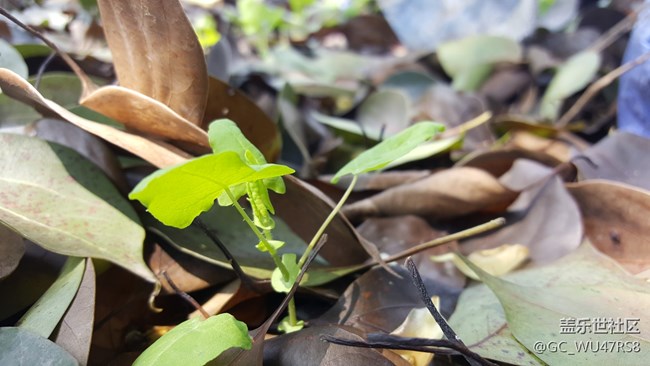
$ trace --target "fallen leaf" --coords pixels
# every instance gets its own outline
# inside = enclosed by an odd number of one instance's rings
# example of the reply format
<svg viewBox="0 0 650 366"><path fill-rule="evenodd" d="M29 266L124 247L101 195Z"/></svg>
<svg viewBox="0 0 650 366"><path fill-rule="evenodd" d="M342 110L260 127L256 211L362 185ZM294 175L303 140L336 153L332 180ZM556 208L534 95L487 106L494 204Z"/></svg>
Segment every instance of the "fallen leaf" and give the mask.
<svg viewBox="0 0 650 366"><path fill-rule="evenodd" d="M114 66L121 86L143 94L168 106L184 118L197 125L201 123L205 109L208 88L207 69L203 52L195 33L179 1L168 1L162 4L158 1L152 0L125 1L121 0L99 0L97 4L100 11L104 32L112 54ZM127 102L130 98L124 98L120 102Z"/></svg>
<svg viewBox="0 0 650 366"><path fill-rule="evenodd" d="M476 251L471 253L467 257L472 263L491 275L499 277L511 272L522 264L528 257L529 251L527 247L516 244L513 245L505 244L495 248ZM442 255L430 257L435 262L440 262L451 261L462 272L467 276L475 280L480 280L474 271L470 268L454 253L450 253Z"/></svg>
<svg viewBox="0 0 650 366"><path fill-rule="evenodd" d="M0 343L4 344L0 349L0 363L10 365L42 365L55 364L61 366L75 366L79 364L76 359L62 348L46 338L42 337L27 330L13 327L2 327L0 330Z"/></svg>
<svg viewBox="0 0 650 366"><path fill-rule="evenodd" d="M549 167L554 167L562 163L554 157L542 152L538 152L526 150L520 148L508 147L496 150L487 150L483 151L479 150L469 154L455 164L456 167L471 167L481 169L490 173L495 176L501 176L511 169L515 161L519 159L524 159L531 160Z"/></svg>
<svg viewBox="0 0 650 366"><path fill-rule="evenodd" d="M94 326L95 290L95 270L91 259L86 259L85 271L79 288L73 300L62 319L59 326L55 331L53 335L54 342L60 346L77 359L80 365L87 365Z"/></svg>
<svg viewBox="0 0 650 366"><path fill-rule="evenodd" d="M74 256L103 258L125 267L147 280L154 282L155 278L142 259L142 243L144 239L144 231L139 224L79 184L68 174L55 149L43 141L18 135L0 135L0 181L3 193L0 197L0 220L27 238L52 251L62 254ZM106 184L106 178L99 173L87 178L98 186L103 185L113 204L124 205L134 212L110 183ZM96 231L98 226L106 229L100 236ZM67 154L74 154L70 149ZM58 154L65 153L59 150Z"/></svg>
<svg viewBox="0 0 650 366"><path fill-rule="evenodd" d="M401 185L384 191L369 198L344 206L343 213L352 220L370 216L390 216L410 214L420 215L432 219L452 218L481 211L498 211L512 202L516 198L517 193L504 187L493 176L486 172L475 168L462 167L444 170L417 181Z"/></svg>
<svg viewBox="0 0 650 366"><path fill-rule="evenodd" d="M321 340L321 335L329 335L348 339L363 340L363 334L360 330L347 326L317 326L306 328L300 331L283 335L265 342L264 353L264 364L292 365L303 364L335 365L343 363L352 366L377 365L396 365L377 350L337 345ZM409 365L405 360L400 366Z"/></svg>
<svg viewBox="0 0 650 366"><path fill-rule="evenodd" d="M627 273L614 262L596 251L590 244L586 243L572 256L553 265L539 268L534 283L521 284L493 277L466 260L466 264L471 267L497 296L503 307L509 328L518 341L530 350L535 350L538 357L549 364L562 364L568 362L578 365L590 365L596 362L624 362L630 364L641 364L647 355L647 351L634 352L630 347L635 344L642 350L650 346L647 327L642 321L650 304L650 284ZM580 349L580 343L591 346L591 342L598 346L618 342L628 346L625 353L584 351ZM636 331L629 331L627 323L622 334L617 331L616 323L604 323L599 327L596 321L609 318L618 319L638 319ZM566 319L588 319L588 331L584 333L577 331L564 331ZM542 350L537 346L541 342L565 342L567 352L553 352L551 348ZM594 273L594 267L600 269Z"/></svg>
<svg viewBox="0 0 650 366"><path fill-rule="evenodd" d="M567 185L568 191L577 202L581 212L585 229L585 234L597 249L616 260L632 273L639 273L650 268L650 243L646 237L650 229L647 219L650 209L650 193L644 190L618 183L601 180L588 180L586 181Z"/></svg>
<svg viewBox="0 0 650 366"><path fill-rule="evenodd" d="M28 67L20 53L8 42L5 40L0 38L0 54L3 56L0 60L0 67L9 69L13 71L22 77L26 79L28 76Z"/></svg>
<svg viewBox="0 0 650 366"><path fill-rule="evenodd" d="M591 162L576 158L572 163L578 168L579 180L598 179L603 179L620 182L636 186L647 190L650 189L650 162L646 159L638 159L650 149L650 140L628 132L617 132L605 138L583 153Z"/></svg>
<svg viewBox="0 0 650 366"><path fill-rule="evenodd" d="M5 226L0 224L0 279L5 278L13 272L19 264L25 252L25 247L21 236Z"/></svg>
<svg viewBox="0 0 650 366"><path fill-rule="evenodd" d="M33 86L17 75L6 69L0 69L0 86L4 94L31 106L46 116L56 116L75 125L148 161L158 167L165 167L185 161L186 157L179 153L166 148L155 142L134 134L124 132L112 127L91 121L76 115L55 103L43 97Z"/></svg>
<svg viewBox="0 0 650 366"><path fill-rule="evenodd" d="M543 263L555 260L569 253L579 246L583 233L580 212L577 205L567 191L560 179L552 175L552 170L537 163L521 159L516 161L511 170L500 178L500 182L511 190L516 191L524 190L502 215L506 218L506 226L485 234L461 241L461 250L466 253L482 249L492 248L508 243L515 243L527 246L530 251L531 261Z"/></svg>
<svg viewBox="0 0 650 366"><path fill-rule="evenodd" d="M43 295L17 323L17 326L45 338L49 338L71 303L81 283L85 269L85 259L77 257L69 257L64 265L58 278Z"/></svg>
<svg viewBox="0 0 650 366"><path fill-rule="evenodd" d="M370 95L359 107L357 111L357 122L368 135L373 136L380 134L383 132L384 136L391 136L407 128L410 122L410 113L406 98L400 91L392 90L381 90Z"/></svg>
<svg viewBox="0 0 650 366"><path fill-rule="evenodd" d="M442 339L443 335L442 330L427 308L420 308L412 309L404 320L402 324L390 333L392 335L411 338ZM393 352L397 353L414 366L426 366L430 364L434 356L433 353L429 353L406 350L394 350ZM440 298L434 295L432 302L436 308L440 307Z"/></svg>
<svg viewBox="0 0 650 366"><path fill-rule="evenodd" d="M123 124L128 128L139 132L177 141L189 142L204 148L204 152L209 151L208 137L206 132L178 114L172 109L161 102L136 91L120 86L105 86L80 100L81 105L115 120Z"/></svg>

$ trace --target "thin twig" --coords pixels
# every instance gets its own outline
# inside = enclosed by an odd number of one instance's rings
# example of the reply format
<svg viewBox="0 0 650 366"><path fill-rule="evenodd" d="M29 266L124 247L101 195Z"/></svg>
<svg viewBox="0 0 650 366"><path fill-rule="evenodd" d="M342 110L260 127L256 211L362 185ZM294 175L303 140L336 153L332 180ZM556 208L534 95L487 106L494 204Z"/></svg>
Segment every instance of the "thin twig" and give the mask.
<svg viewBox="0 0 650 366"><path fill-rule="evenodd" d="M42 62L38 69L34 84L34 88L38 90L43 75L47 67L54 58L56 54L56 52L51 52L49 56Z"/></svg>
<svg viewBox="0 0 650 366"><path fill-rule="evenodd" d="M196 300L191 296L177 287L175 283L170 278L165 270L160 273L165 279L172 289L181 297L188 302L198 310L204 318L204 319L208 319L210 316Z"/></svg>
<svg viewBox="0 0 650 366"><path fill-rule="evenodd" d="M384 261L387 263L397 261L431 248L437 246L449 243L453 241L462 239L476 235L503 226L507 221L503 218L497 218L486 223L452 234L448 235L417 245L406 250L388 257ZM373 262L366 264L359 268L359 270L368 268L378 264L377 262L373 261Z"/></svg>
<svg viewBox="0 0 650 366"><path fill-rule="evenodd" d="M556 126L563 129L584 107L599 91L610 84L620 76L638 66L650 60L650 51L641 55L633 60L626 63L611 71L590 85L568 111L557 121Z"/></svg>
<svg viewBox="0 0 650 366"><path fill-rule="evenodd" d="M469 349L461 347L457 342L447 340L439 340L415 338L406 338L388 335L382 335L383 340L371 340L363 341L340 338L329 335L322 335L321 339L328 342L340 345L364 348L376 348L389 349L410 350L422 352L432 353L440 355L462 355L474 361L480 365L489 366L497 366Z"/></svg>
<svg viewBox="0 0 650 366"><path fill-rule="evenodd" d="M252 290L258 292L260 289L258 282L253 279L245 273L234 257L225 245L213 231L200 219L196 219L195 222L196 224L209 238L220 250L224 255L228 261L236 275L240 280L243 285Z"/></svg>
<svg viewBox="0 0 650 366"><path fill-rule="evenodd" d="M41 33L32 27L23 23L12 15L4 8L0 6L0 16L1 14L20 27L44 42L49 47L59 55L80 79L83 87L82 94L82 98L85 97L94 91L97 87L73 59L66 53L62 51L52 42Z"/></svg>
<svg viewBox="0 0 650 366"><path fill-rule="evenodd" d="M447 339L455 343L457 347L463 350L463 355L472 366L476 366L481 363L464 354L471 352L456 333L449 325L433 303L422 279L413 260L410 257L406 259L406 264L409 270L414 285L418 290L420 297L433 317Z"/></svg>

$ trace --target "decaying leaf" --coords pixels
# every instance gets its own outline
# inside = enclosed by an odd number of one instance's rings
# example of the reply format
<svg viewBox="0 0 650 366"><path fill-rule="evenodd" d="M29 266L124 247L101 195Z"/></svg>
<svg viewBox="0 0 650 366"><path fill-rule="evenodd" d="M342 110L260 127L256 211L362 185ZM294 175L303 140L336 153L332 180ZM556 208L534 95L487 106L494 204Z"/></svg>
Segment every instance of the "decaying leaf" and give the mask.
<svg viewBox="0 0 650 366"><path fill-rule="evenodd" d="M434 219L443 218L452 218L480 211L499 211L511 203L516 198L517 193L508 189L498 182L496 178L484 171L476 168L461 167L441 171L423 179L386 190L367 199L359 201L344 207L343 213L352 220L370 216L391 216L409 214L415 214Z"/></svg>
<svg viewBox="0 0 650 366"><path fill-rule="evenodd" d="M186 155L162 146L158 143L140 136L119 130L113 127L94 122L76 115L55 103L45 98L29 83L14 73L6 69L0 69L0 87L5 94L33 107L45 116L53 116L63 119L85 130L142 158L159 167L165 167L185 161Z"/></svg>
<svg viewBox="0 0 650 366"><path fill-rule="evenodd" d="M534 351L540 359L550 364L562 364L568 362L579 365L590 365L596 362L623 362L627 364L641 364L647 355L646 347L650 347L650 336L647 325L642 322L650 304L650 284L643 280L635 278L623 270L612 260L597 252L590 244L586 243L571 256L552 265L537 269L535 283L522 284L496 278L479 269L469 261L465 261L497 296L503 307L508 326L517 340L528 349ZM589 332L571 331L570 319L589 319ZM567 352L555 352L551 349L539 348L539 342L565 342ZM599 324L598 319L638 319L632 327L624 320L625 331L620 332L616 322ZM615 344L617 342L624 346L628 352L596 352L591 349L602 350L600 344ZM531 269L528 275L536 271ZM593 267L599 268L596 272ZM635 352L632 348L640 350Z"/></svg>
<svg viewBox="0 0 650 366"><path fill-rule="evenodd" d="M389 334L405 337L410 337L432 339L439 339L443 337L443 332L427 308L415 308L410 311L402 324ZM413 366L428 366L433 358L433 353L428 353L405 350L394 350L393 352L397 353L409 362ZM438 296L433 296L432 301L436 308L440 308L440 300Z"/></svg>
<svg viewBox="0 0 650 366"><path fill-rule="evenodd" d="M161 2L154 0L99 0L98 5L106 38L112 53L114 66L121 86L141 93L168 106L184 118L199 126L204 114L208 89L207 70L203 52L195 33L179 1L174 0ZM128 102L130 98L122 98L121 102ZM124 106L113 106L121 109Z"/></svg>
<svg viewBox="0 0 650 366"><path fill-rule="evenodd" d="M22 237L10 229L3 225L0 225L0 280L10 274L15 270L24 254L25 248Z"/></svg>
<svg viewBox="0 0 650 366"><path fill-rule="evenodd" d="M52 360L56 360L56 364L62 366L77 366L79 362L62 348L46 338L40 336L29 331L14 327L2 327L0 330L0 342L4 346L0 348L0 363L10 365L35 365L52 364Z"/></svg>
<svg viewBox="0 0 650 366"><path fill-rule="evenodd" d="M106 86L99 89L80 101L82 105L122 123L128 128L142 133L151 134L155 136L177 141L189 142L204 148L204 152L209 151L207 133L180 115L160 101L133 90L119 86Z"/></svg>
<svg viewBox="0 0 650 366"><path fill-rule="evenodd" d="M628 270L633 273L638 273L650 269L650 241L648 237L650 226L647 219L650 214L650 192L624 184L598 180L588 180L586 181L567 185L569 192L577 202L581 212L585 229L585 234L590 240L594 246L620 263Z"/></svg>
<svg viewBox="0 0 650 366"><path fill-rule="evenodd" d="M73 300L62 319L60 324L53 334L53 340L60 346L77 359L80 365L87 365L94 326L96 277L92 259L86 259L85 271L79 288Z"/></svg>
<svg viewBox="0 0 650 366"><path fill-rule="evenodd" d="M69 174L53 148L41 140L18 135L10 135L2 134L0 138L0 185L3 193L0 197L0 221L47 249L61 254L84 257L88 256L106 259L124 267L152 282L157 281L142 259L142 245L144 238L144 231L138 223L133 221L135 215L129 217L104 200L82 186ZM97 186L104 186L113 204L132 209L115 189L102 174L95 174L89 178ZM101 228L102 234L96 232Z"/></svg>

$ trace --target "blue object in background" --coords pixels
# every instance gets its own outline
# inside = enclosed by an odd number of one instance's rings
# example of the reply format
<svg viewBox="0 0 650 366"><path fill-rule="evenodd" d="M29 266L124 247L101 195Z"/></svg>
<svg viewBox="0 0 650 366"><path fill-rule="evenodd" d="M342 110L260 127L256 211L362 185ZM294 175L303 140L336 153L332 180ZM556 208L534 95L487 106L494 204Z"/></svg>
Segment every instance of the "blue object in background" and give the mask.
<svg viewBox="0 0 650 366"><path fill-rule="evenodd" d="M618 126L620 130L625 131L650 138L650 61L647 61L621 76L619 87L618 106ZM650 0L646 0L644 4L646 8L639 16L633 30L632 35L626 50L623 62L629 62L646 53L650 52Z"/></svg>

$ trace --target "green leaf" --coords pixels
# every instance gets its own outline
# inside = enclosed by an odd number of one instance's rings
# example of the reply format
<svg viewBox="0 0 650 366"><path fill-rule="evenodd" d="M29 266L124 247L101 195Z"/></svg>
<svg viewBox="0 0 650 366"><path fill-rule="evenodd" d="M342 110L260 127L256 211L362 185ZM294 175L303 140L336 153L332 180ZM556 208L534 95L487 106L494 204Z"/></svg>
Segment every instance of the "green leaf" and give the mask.
<svg viewBox="0 0 650 366"><path fill-rule="evenodd" d="M574 55L560 66L548 87L542 99L540 107L540 116L553 120L557 119L562 103L566 98L586 87L591 82L598 72L601 62L601 57L598 52L587 50Z"/></svg>
<svg viewBox="0 0 650 366"><path fill-rule="evenodd" d="M472 90L479 86L491 69L492 65L502 62L519 62L522 57L522 49L518 42L505 37L482 35L478 35L447 42L439 46L437 54L440 63L446 73L454 79L454 86L463 90ZM462 80L455 80L460 77Z"/></svg>
<svg viewBox="0 0 650 366"><path fill-rule="evenodd" d="M505 312L508 326L516 339L548 364L592 365L597 364L645 364L650 348L650 338L643 323L647 318L647 310L650 306L650 283L632 276L619 267L613 260L596 251L590 244L583 244L575 253L553 265L532 270L536 272L530 285L524 285L493 277L462 256L464 261L497 296ZM592 324L599 319L639 319L638 332L618 331L611 327L599 333ZM637 345L641 352L608 352L601 348L598 352L578 350L578 342L606 345L607 350L620 344L628 348L633 344ZM562 323L568 319L586 319L589 325L583 333L575 331L562 332ZM540 342L544 344L564 342L565 352L555 352L551 349L541 350L537 347ZM547 285L537 285L542 281Z"/></svg>
<svg viewBox="0 0 650 366"><path fill-rule="evenodd" d="M101 258L115 263L152 282L157 280L142 259L142 246L145 234L143 228L126 215L133 210L103 174L96 168L71 150L33 138L18 135L0 134L0 211L0 221L30 240L51 251L69 256ZM60 159L66 159L84 169L80 169L72 165L67 170ZM75 170L81 174L71 174Z"/></svg>
<svg viewBox="0 0 650 366"><path fill-rule="evenodd" d="M40 365L63 366L75 366L79 364L76 359L62 348L48 339L21 328L9 327L2 327L0 333L0 365Z"/></svg>
<svg viewBox="0 0 650 366"><path fill-rule="evenodd" d="M278 329L280 332L287 333L295 332L300 330L304 328L304 321L302 320L298 320L295 325L292 325L290 321L290 317L286 316L280 321L278 325Z"/></svg>
<svg viewBox="0 0 650 366"><path fill-rule="evenodd" d="M64 265L58 278L45 293L16 324L23 329L29 330L45 338L49 337L67 310L79 288L85 269L85 259L78 257L69 257Z"/></svg>
<svg viewBox="0 0 650 366"><path fill-rule="evenodd" d="M348 174L356 175L380 169L395 160L405 155L422 143L430 139L438 133L444 130L444 126L438 123L430 122L420 122L413 125L401 132L385 140L366 151L360 154L353 160L340 169L332 179L333 184L338 182L341 177Z"/></svg>
<svg viewBox="0 0 650 366"><path fill-rule="evenodd" d="M282 274L278 268L275 268L271 277L271 284L273 288L276 292L288 293L295 282L299 273L300 273L300 269L297 264L296 258L297 258L296 254L292 253L282 254L282 262L285 266L287 270L289 275L286 281L283 277Z"/></svg>
<svg viewBox="0 0 650 366"><path fill-rule="evenodd" d="M266 161L263 155L243 134L235 122L228 119L219 119L210 123L208 131L209 142L212 149L215 154L230 151L236 152L239 156L241 160L256 165L265 164ZM246 156L246 151L251 151L253 159L249 161Z"/></svg>
<svg viewBox="0 0 650 366"><path fill-rule="evenodd" d="M193 318L183 322L164 335L141 354L132 365L152 365L161 366L168 365L201 366L214 359L223 352L233 347L242 348L247 350L251 348L252 344L245 324L235 319L232 315L223 313L204 320L200 318Z"/></svg>
<svg viewBox="0 0 650 366"><path fill-rule="evenodd" d="M285 244L285 242L277 240L267 240L268 244L276 251L283 247ZM268 251L266 247L263 242L259 242L256 246L257 249L262 252L266 252Z"/></svg>
<svg viewBox="0 0 650 366"><path fill-rule="evenodd" d="M25 79L27 79L28 75L28 68L22 56L13 46L3 39L0 38L0 68L6 68L13 71Z"/></svg>
<svg viewBox="0 0 650 366"><path fill-rule="evenodd" d="M276 177L293 173L293 169L285 166L273 164L267 164L256 166L250 166L243 161L236 152L229 151L215 155L211 154L194 159L176 166L157 171L140 182L129 195L129 199L136 199L146 206L151 214L166 225L181 228L187 227L202 212L206 211L212 207L215 200L229 187L262 179Z"/></svg>

